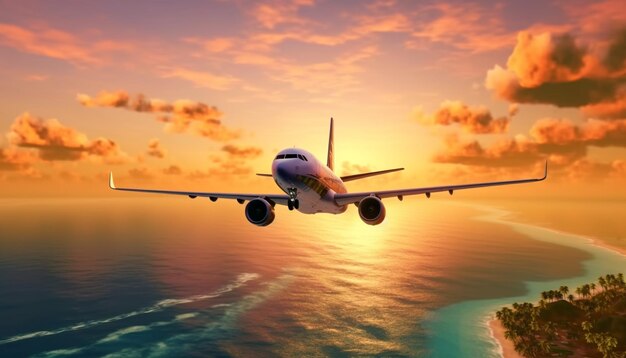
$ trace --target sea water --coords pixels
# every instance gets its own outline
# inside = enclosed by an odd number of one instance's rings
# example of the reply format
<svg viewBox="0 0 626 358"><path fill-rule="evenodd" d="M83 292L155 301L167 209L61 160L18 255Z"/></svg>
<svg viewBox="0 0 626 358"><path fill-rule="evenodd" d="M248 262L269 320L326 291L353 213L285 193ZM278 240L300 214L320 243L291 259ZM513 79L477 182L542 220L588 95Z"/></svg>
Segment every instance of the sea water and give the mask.
<svg viewBox="0 0 626 358"><path fill-rule="evenodd" d="M242 206L232 202L133 196L127 199L0 200L0 356L78 357L85 356L333 356L483 356L499 354L484 322L499 306L522 300L535 300L540 291L565 284L571 287L624 267L623 259L584 240L530 226L503 222L500 213L445 201L425 200L386 201L388 218L381 225L372 227L361 222L354 206L343 215L302 215L277 206L275 223L262 229L246 222Z"/></svg>

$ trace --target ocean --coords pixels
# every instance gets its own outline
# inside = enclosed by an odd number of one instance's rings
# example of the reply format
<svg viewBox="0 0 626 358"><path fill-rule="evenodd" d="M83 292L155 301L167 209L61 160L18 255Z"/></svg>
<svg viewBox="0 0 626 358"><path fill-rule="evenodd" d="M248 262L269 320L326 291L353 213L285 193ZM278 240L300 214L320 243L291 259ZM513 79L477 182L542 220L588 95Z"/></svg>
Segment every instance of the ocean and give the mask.
<svg viewBox="0 0 626 358"><path fill-rule="evenodd" d="M133 196L109 199L0 199L0 356L5 357L137 357L206 356L223 357L304 356L337 357L360 356L452 357L500 356L485 322L497 306L519 300L536 300L539 290L584 282L598 273L625 271L626 258L597 247L585 239L530 225L507 222L503 212L451 199L441 200L411 198L402 202L386 200L387 218L382 225L371 227L361 222L353 205L344 215L303 215L278 207L274 224L261 228L247 223L241 205L222 199L215 203L201 199Z"/></svg>

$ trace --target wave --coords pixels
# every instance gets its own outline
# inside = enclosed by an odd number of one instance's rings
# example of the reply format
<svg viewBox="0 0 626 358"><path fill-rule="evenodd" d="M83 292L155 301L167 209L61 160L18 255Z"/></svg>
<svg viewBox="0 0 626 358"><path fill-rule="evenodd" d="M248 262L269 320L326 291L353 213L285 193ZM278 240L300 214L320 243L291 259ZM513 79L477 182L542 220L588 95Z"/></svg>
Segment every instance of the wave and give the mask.
<svg viewBox="0 0 626 358"><path fill-rule="evenodd" d="M38 331L19 335L0 340L0 345L2 345L18 341L41 337L50 336L68 332L91 328L96 326L126 319L132 317L161 311L166 308L178 305L185 304L218 297L226 293L234 290L244 285L249 281L256 279L261 275L254 273L241 273L234 281L215 291L207 294L195 295L184 298L174 299L164 299L152 305L130 312L103 319L81 322L73 325L51 330Z"/></svg>
<svg viewBox="0 0 626 358"><path fill-rule="evenodd" d="M283 274L272 281L261 283L262 289L245 296L230 304L215 305L210 308L212 309L218 306L226 309L218 319L210 321L190 332L174 334L162 341L144 343L143 346L126 348L106 354L106 357L140 357L144 356L159 357L180 356L193 349L198 342L206 342L215 340L219 334L233 330L239 317L246 312L253 309L274 295L283 290L292 282L294 276ZM161 321L141 326L132 326L120 329L89 345L68 349L55 350L34 355L38 358L52 358L79 354L89 356L95 355L93 349L97 350L98 354L102 354L103 345L114 343L125 337L139 333L145 333L151 330L175 324L179 321L192 318L201 315L201 311L176 315L171 321ZM134 343L140 344L140 340Z"/></svg>

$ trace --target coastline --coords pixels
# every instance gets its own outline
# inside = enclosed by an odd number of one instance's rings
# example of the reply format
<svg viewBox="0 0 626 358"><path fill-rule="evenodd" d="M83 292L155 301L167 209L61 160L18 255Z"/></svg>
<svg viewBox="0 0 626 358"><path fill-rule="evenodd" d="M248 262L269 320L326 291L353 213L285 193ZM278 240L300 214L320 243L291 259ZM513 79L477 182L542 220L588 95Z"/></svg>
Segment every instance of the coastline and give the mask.
<svg viewBox="0 0 626 358"><path fill-rule="evenodd" d="M426 328L433 332L430 345L431 351L441 356L457 356L510 357L521 357L513 348L513 344L504 338L504 329L495 319L495 312L502 307L511 305L514 301L527 301L536 302L541 292L563 285L574 287L594 280L601 275L612 272L626 263L626 255L624 251L597 241L590 235L571 233L548 227L530 223L526 220L515 220L514 212L501 206L479 205L472 203L454 203L453 205L464 205L482 212L471 219L509 226L516 232L538 241L546 242L580 250L590 254L589 258L581 262L583 271L577 276L558 279L525 281L526 293L515 297L501 297L489 299L464 301L440 308L433 312L433 316L426 324ZM457 334L455 345L450 343L450 334L451 330Z"/></svg>
<svg viewBox="0 0 626 358"><path fill-rule="evenodd" d="M600 239L591 236L568 232L553 227L536 225L523 219L519 214L509 210L491 207L479 206L479 208L487 212L488 215L479 217L479 219L494 222L500 223L511 226L521 225L547 231L558 235L571 236L586 240L593 247L613 252L626 258L626 249L609 244ZM514 348L513 342L505 338L505 328L498 319L493 316L494 312L491 312L487 319L487 324L490 332L490 336L499 348L500 355L504 358L524 358Z"/></svg>
<svg viewBox="0 0 626 358"><path fill-rule="evenodd" d="M514 346L512 342L506 339L504 334L505 330L504 326L500 322L497 318L493 318L488 321L488 325L492 337L496 342L500 349L500 353L503 358L522 358L524 357L514 350Z"/></svg>
<svg viewBox="0 0 626 358"><path fill-rule="evenodd" d="M535 224L522 217L520 214L506 209L498 209L492 208L495 210L502 210L502 215L499 221L504 224L520 224L539 228L562 235L575 236L588 240L591 245L612 251L626 257L626 248L616 246L606 242L600 238L594 237L587 234L582 234L574 232L565 231L550 225L543 226Z"/></svg>

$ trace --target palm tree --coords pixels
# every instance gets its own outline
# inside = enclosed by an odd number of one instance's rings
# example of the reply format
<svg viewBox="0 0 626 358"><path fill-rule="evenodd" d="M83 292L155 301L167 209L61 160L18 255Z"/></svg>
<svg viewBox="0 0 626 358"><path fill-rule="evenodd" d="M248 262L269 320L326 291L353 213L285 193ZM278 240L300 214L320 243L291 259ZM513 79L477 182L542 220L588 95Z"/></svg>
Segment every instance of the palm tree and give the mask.
<svg viewBox="0 0 626 358"><path fill-rule="evenodd" d="M603 278L605 277L599 277L598 281L603 290L606 290L606 287L607 283L605 279Z"/></svg>
<svg viewBox="0 0 626 358"><path fill-rule="evenodd" d="M591 283L591 284L590 286L592 291L595 295L595 291L596 287L595 283Z"/></svg>
<svg viewBox="0 0 626 358"><path fill-rule="evenodd" d="M560 286L559 291L565 296L569 293L569 289L568 286Z"/></svg>
<svg viewBox="0 0 626 358"><path fill-rule="evenodd" d="M573 294L569 294L567 298L568 298L569 302L573 303L574 301L574 296Z"/></svg>

